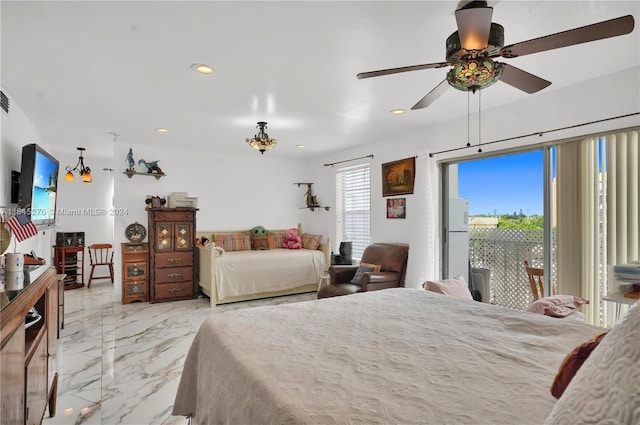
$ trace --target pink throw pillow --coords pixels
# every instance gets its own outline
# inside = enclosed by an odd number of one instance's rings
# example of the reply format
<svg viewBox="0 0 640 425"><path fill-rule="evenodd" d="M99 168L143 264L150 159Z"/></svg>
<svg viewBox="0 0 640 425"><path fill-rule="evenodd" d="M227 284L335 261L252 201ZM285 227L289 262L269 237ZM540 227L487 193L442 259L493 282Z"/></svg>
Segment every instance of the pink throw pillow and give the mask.
<svg viewBox="0 0 640 425"><path fill-rule="evenodd" d="M453 278L436 281L427 281L423 283L423 288L430 291L464 299L473 300L473 298L467 285L462 275L459 275Z"/></svg>
<svg viewBox="0 0 640 425"><path fill-rule="evenodd" d="M585 304L589 304L588 300L576 296L568 295L554 295L534 300L527 310L527 311L554 317L565 317L571 314L576 309Z"/></svg>

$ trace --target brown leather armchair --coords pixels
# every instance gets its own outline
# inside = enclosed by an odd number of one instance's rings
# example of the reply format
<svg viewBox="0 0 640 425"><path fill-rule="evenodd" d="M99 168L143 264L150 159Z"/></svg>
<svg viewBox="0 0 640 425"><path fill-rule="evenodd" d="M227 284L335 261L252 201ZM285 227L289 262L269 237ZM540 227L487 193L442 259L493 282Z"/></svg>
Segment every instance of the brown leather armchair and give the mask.
<svg viewBox="0 0 640 425"><path fill-rule="evenodd" d="M325 298L381 289L404 286L404 282L409 248L408 244L394 243L375 243L370 245L365 250L360 262L374 264L382 266L380 272L368 272L363 274L362 286L351 283L359 265L334 265L329 268L330 284L318 290L318 298Z"/></svg>

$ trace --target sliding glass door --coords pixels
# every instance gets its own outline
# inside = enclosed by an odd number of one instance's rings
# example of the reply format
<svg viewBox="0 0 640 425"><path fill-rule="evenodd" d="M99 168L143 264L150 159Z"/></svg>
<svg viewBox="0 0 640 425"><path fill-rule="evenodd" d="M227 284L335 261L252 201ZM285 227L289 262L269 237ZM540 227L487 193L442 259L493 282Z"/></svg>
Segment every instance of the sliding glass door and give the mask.
<svg viewBox="0 0 640 425"><path fill-rule="evenodd" d="M549 213L545 214L551 193L545 190L545 183L552 178L551 168L550 153L543 149L447 164L443 174L446 178L445 217L445 269L445 274L451 276L459 274L459 262L466 262L472 267L491 269L491 302L506 307L522 310L526 309L533 298L524 267L525 260L532 266L546 269L548 285L553 284L555 273L553 232L544 230L554 226ZM466 229L461 229L458 210L467 209ZM460 246L466 240L467 246ZM464 277L469 278L468 270Z"/></svg>
<svg viewBox="0 0 640 425"><path fill-rule="evenodd" d="M610 312L636 300L625 297L634 287L616 278L612 271L614 265L640 262L640 151L639 130L635 128L558 143L554 146L541 146L529 151L443 164L443 206L444 260L442 265L445 277L457 272L449 267L454 259L467 258L471 266L491 269L491 301L496 304L517 309L526 309L533 298L524 267L525 260L533 267L543 268L546 282L545 295L557 288L557 293L579 296L591 302L581 308L588 323L601 326L611 326L616 319ZM460 198L468 203L468 246L463 248L449 243L451 205L460 204Z"/></svg>

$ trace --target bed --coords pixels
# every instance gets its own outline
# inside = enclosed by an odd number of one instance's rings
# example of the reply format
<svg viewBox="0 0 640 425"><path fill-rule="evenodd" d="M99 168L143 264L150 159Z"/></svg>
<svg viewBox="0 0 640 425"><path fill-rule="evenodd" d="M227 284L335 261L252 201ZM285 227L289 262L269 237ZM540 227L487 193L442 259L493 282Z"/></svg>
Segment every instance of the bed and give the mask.
<svg viewBox="0 0 640 425"><path fill-rule="evenodd" d="M277 238L273 240L272 248L267 250L251 250L248 231L197 231L197 238L205 237L211 241L220 240L234 240L233 247L242 249L233 251L223 250L213 244L197 248L196 280L202 293L209 297L212 307L219 304L316 291L321 277L330 265L330 239L321 244L321 236L315 249L280 249L284 236L285 230L274 230L270 232ZM298 234L304 235L300 226L298 224ZM235 241L234 238L244 238L244 242Z"/></svg>
<svg viewBox="0 0 640 425"><path fill-rule="evenodd" d="M194 425L225 424L542 424L553 409L555 400L550 393L550 386L563 359L573 348L603 330L577 321L566 322L549 317L446 296L418 289L396 288L284 305L258 307L226 312L211 317L204 322L195 337L185 362L172 414L191 417ZM635 320L635 333L640 332L640 320ZM631 393L640 401L636 384ZM622 394L615 393L616 400L626 400Z"/></svg>

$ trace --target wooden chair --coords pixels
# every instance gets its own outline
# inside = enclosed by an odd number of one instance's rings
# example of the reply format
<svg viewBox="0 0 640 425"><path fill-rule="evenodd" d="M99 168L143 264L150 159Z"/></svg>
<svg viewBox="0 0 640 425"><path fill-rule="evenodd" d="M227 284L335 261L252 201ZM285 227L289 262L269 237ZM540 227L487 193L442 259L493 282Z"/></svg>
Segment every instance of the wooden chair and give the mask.
<svg viewBox="0 0 640 425"><path fill-rule="evenodd" d="M113 284L114 282L113 255L112 246L111 244L93 244L88 247L91 269L87 287L89 289L93 279L110 279ZM99 276L94 276L95 266L107 266L109 270L109 275Z"/></svg>
<svg viewBox="0 0 640 425"><path fill-rule="evenodd" d="M545 297L544 284L544 269L538 268L530 267L526 259L524 262L525 267L528 277L534 301L540 298ZM556 295L555 285L552 289L553 295Z"/></svg>
<svg viewBox="0 0 640 425"><path fill-rule="evenodd" d="M525 259L524 263L533 295L534 301L545 297L543 277L544 275L544 269L540 268L529 267L528 263ZM579 311L575 310L568 315L563 317L555 317L559 319L576 320L584 322L586 321L584 314ZM552 287L552 295L557 295L557 290L555 284Z"/></svg>

